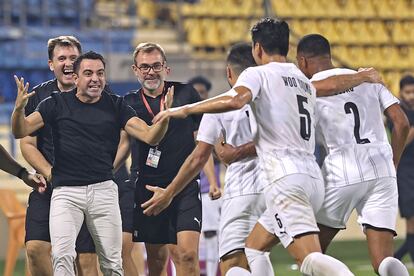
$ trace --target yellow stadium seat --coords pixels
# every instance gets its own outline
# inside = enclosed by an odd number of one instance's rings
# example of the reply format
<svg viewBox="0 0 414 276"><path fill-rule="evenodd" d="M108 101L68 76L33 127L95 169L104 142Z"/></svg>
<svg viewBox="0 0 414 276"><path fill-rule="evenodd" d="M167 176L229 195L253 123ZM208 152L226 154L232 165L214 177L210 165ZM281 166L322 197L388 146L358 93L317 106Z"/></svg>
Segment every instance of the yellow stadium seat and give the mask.
<svg viewBox="0 0 414 276"><path fill-rule="evenodd" d="M372 34L367 31L366 25L364 21L360 20L350 20L349 24L350 26L350 31L353 35L348 38L349 42L357 44L367 44L372 43Z"/></svg>
<svg viewBox="0 0 414 276"><path fill-rule="evenodd" d="M394 18L394 7L390 6L390 2L386 0L382 0L378 1L375 1L373 2L375 10L376 10L376 15L381 18L390 18L390 19Z"/></svg>
<svg viewBox="0 0 414 276"><path fill-rule="evenodd" d="M393 42L398 43L410 43L414 42L414 38L412 37L414 34L413 27L414 29L414 22L412 21L400 21L393 24L392 33L392 38Z"/></svg>
<svg viewBox="0 0 414 276"><path fill-rule="evenodd" d="M407 69L412 68L413 64L414 64L413 62L414 52L413 54L410 50L410 47L406 46L403 46L398 49L399 53L400 61L399 59L399 64L401 67L402 68Z"/></svg>
<svg viewBox="0 0 414 276"><path fill-rule="evenodd" d="M347 47L345 46L334 46L331 51L331 55L333 56L334 61L336 61L336 64L340 64L341 63L349 66L348 58L348 54Z"/></svg>
<svg viewBox="0 0 414 276"><path fill-rule="evenodd" d="M323 35L329 40L331 44L336 44L341 42L342 41L340 36L338 32L337 32L332 20L328 19L324 19L322 20L318 20L317 25L318 32Z"/></svg>
<svg viewBox="0 0 414 276"><path fill-rule="evenodd" d="M357 68L362 67L366 67L365 63L364 52L363 47L356 46L352 46L347 48L348 53L347 58L348 58L347 63L349 63L352 67Z"/></svg>
<svg viewBox="0 0 414 276"><path fill-rule="evenodd" d="M380 52L382 60L382 68L392 70L404 68L400 65L400 58L399 54L398 49L392 46L383 46L381 47L380 48Z"/></svg>
<svg viewBox="0 0 414 276"><path fill-rule="evenodd" d="M204 31L201 20L200 19L196 19L190 20L188 19L184 22L186 22L185 27L187 31L187 39L190 44L195 47L204 47L205 45L205 36Z"/></svg>
<svg viewBox="0 0 414 276"><path fill-rule="evenodd" d="M364 47L364 51L365 67L373 67L377 68L381 67L382 60L381 56L379 52L379 48L377 47L367 46L369 47Z"/></svg>
<svg viewBox="0 0 414 276"><path fill-rule="evenodd" d="M382 43L386 43L390 41L389 35L384 22L376 20L368 20L366 23L366 28L368 33L371 34L370 39L371 39L371 43L376 43L380 44Z"/></svg>
<svg viewBox="0 0 414 276"><path fill-rule="evenodd" d="M383 74L382 75L385 82L385 84L390 91L396 96L398 96L399 92L399 82L401 77L401 73L397 71L390 71Z"/></svg>
<svg viewBox="0 0 414 276"><path fill-rule="evenodd" d="M272 8L277 17L289 17L296 16L296 11L294 7L294 0L287 0L283 1L277 0L272 0L271 5L272 3Z"/></svg>
<svg viewBox="0 0 414 276"><path fill-rule="evenodd" d="M318 27L317 20L312 19L309 19L305 20L301 20L299 24L300 24L299 30L300 34L300 38L301 37L308 34L314 33L318 33Z"/></svg>
<svg viewBox="0 0 414 276"><path fill-rule="evenodd" d="M223 43L219 28L215 19L203 19L202 22L203 30L205 38L205 46L215 48L219 48L224 46L225 44Z"/></svg>
<svg viewBox="0 0 414 276"><path fill-rule="evenodd" d="M394 10L393 17L400 19L410 18L409 6L407 0L387 0L390 7Z"/></svg>
<svg viewBox="0 0 414 276"><path fill-rule="evenodd" d="M351 44L356 42L354 35L350 27L349 21L344 19L338 19L340 20L335 20L333 24L334 24L335 29L338 34L338 35L341 40L340 42L344 44Z"/></svg>

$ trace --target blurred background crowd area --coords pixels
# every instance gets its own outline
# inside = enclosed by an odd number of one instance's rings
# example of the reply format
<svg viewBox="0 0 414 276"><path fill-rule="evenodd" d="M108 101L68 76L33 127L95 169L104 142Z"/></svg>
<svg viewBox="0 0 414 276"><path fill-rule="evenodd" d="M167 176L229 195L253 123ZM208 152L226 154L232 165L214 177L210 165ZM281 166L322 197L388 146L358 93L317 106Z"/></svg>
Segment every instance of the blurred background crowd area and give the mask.
<svg viewBox="0 0 414 276"><path fill-rule="evenodd" d="M310 33L321 33L329 39L333 47L333 55L337 65L353 68L374 66L379 69L383 75L386 83L395 94L398 90L398 83L401 76L409 72L413 72L414 56L414 0L223 0L31 0L1 0L0 5L0 95L3 102L13 101L15 92L13 74L24 76L33 85L53 77L47 66L46 42L51 37L66 34L74 35L79 38L85 50L94 50L104 54L108 61L107 76L114 90L121 95L138 86L130 69L132 51L139 42L152 41L160 43L166 50L169 64L172 68L172 79L184 81L193 75L200 74L204 75L213 81L213 94L221 92L227 85L224 78L224 63L225 52L228 46L236 42L250 40L249 30L252 24L263 16L275 16L288 20L291 30L291 49L289 55L290 61L295 61L296 43L302 35Z"/></svg>

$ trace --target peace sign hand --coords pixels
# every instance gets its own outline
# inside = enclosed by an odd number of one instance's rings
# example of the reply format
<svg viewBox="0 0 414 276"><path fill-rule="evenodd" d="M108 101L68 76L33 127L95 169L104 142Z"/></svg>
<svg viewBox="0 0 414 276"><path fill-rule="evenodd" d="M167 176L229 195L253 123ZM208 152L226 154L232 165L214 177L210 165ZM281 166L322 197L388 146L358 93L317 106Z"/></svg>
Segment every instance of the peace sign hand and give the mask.
<svg viewBox="0 0 414 276"><path fill-rule="evenodd" d="M36 93L34 92L28 93L29 83L24 84L24 78L20 78L20 79L15 75L14 74L15 83L16 81L17 90L17 94L15 102L15 109L20 110L24 109L28 102L28 99L34 95Z"/></svg>

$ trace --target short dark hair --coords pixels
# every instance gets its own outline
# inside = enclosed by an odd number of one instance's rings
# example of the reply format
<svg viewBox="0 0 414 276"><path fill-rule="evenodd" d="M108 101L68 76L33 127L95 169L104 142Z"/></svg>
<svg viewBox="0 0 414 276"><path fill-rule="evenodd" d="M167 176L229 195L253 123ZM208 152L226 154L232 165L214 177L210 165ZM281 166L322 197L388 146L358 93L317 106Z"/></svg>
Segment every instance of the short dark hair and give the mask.
<svg viewBox="0 0 414 276"><path fill-rule="evenodd" d="M413 85L414 83L414 77L411 75L407 75L405 76L401 79L399 85L401 91L404 87L404 86L409 85Z"/></svg>
<svg viewBox="0 0 414 276"><path fill-rule="evenodd" d="M302 53L313 57L318 56L332 55L331 54L330 44L329 42L325 37L319 34L309 34L301 38L297 46L297 53Z"/></svg>
<svg viewBox="0 0 414 276"><path fill-rule="evenodd" d="M146 42L144 43L140 43L135 49L133 53L133 62L136 66L136 58L139 53L139 52L150 53L154 51L159 51L162 57L164 62L168 61L167 60L166 55L164 50L159 44L150 42Z"/></svg>
<svg viewBox="0 0 414 276"><path fill-rule="evenodd" d="M74 73L78 74L79 73L80 65L82 61L82 60L87 59L95 60L99 60L103 63L104 67L104 69L106 65L103 56L93 51L89 51L85 53L80 55L75 61L73 64L73 67Z"/></svg>
<svg viewBox="0 0 414 276"><path fill-rule="evenodd" d="M252 27L251 32L252 40L254 44L259 43L267 54L278 54L286 57L289 49L289 27L287 22L283 20L272 18L267 17L260 20Z"/></svg>
<svg viewBox="0 0 414 276"><path fill-rule="evenodd" d="M229 50L227 56L227 62L232 68L235 72L237 74L239 74L244 70L249 67L256 66L256 62L254 60L252 53L252 48L251 44L245 43L237 43L232 46Z"/></svg>
<svg viewBox="0 0 414 276"><path fill-rule="evenodd" d="M81 54L82 50L81 45L77 38L73 36L60 36L53 38L49 39L47 44L48 48L48 56L49 60L53 60L53 53L56 46L69 47L69 46L76 47Z"/></svg>
<svg viewBox="0 0 414 276"><path fill-rule="evenodd" d="M192 78L188 81L188 84L192 85L197 84L201 84L205 86L208 92L211 89L212 85L210 81L206 78L200 75Z"/></svg>

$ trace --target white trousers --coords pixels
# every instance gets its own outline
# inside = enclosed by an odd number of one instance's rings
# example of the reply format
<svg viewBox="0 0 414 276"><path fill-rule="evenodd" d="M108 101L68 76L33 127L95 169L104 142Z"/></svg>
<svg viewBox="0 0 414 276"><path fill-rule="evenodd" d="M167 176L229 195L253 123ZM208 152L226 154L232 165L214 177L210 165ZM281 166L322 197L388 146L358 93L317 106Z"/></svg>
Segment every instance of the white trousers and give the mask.
<svg viewBox="0 0 414 276"><path fill-rule="evenodd" d="M120 211L118 200L118 189L116 184L111 180L96 183L85 186L61 186L53 189L50 210L50 231L52 250L52 259L54 276L75 276L75 271L74 264L76 256L75 245L76 239L85 217L88 229L94 241L102 272L106 276L119 275L123 275L121 252L122 248L122 227Z"/></svg>

